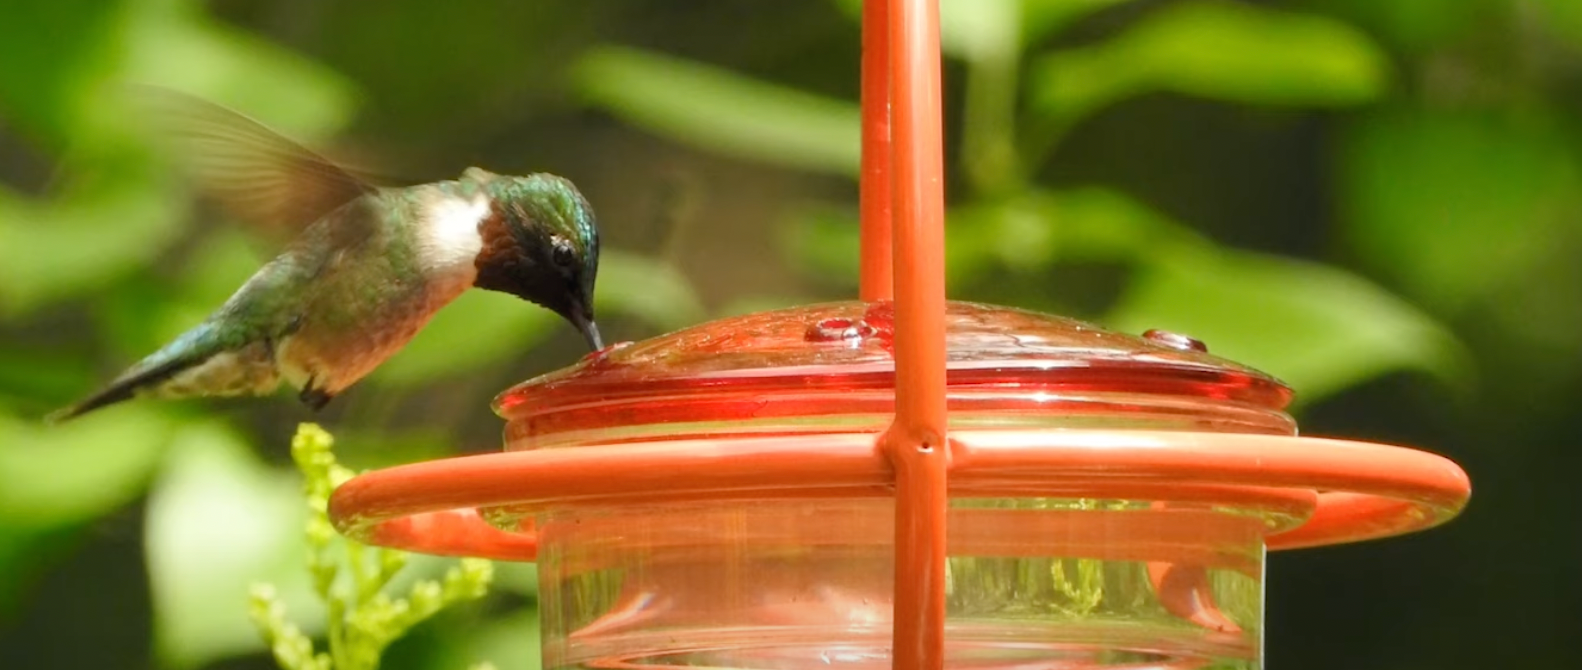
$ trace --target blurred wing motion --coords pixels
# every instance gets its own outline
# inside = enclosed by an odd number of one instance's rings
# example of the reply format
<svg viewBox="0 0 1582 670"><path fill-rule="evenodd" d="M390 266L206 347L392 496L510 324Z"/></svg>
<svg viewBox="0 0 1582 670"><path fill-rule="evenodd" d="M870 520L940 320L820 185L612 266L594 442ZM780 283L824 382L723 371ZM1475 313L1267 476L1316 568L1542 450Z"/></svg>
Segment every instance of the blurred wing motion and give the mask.
<svg viewBox="0 0 1582 670"><path fill-rule="evenodd" d="M139 86L132 88L138 107L146 112L159 140L170 147L202 191L234 215L274 236L288 238L348 202L377 190L371 183L239 113L189 95L162 88Z"/></svg>

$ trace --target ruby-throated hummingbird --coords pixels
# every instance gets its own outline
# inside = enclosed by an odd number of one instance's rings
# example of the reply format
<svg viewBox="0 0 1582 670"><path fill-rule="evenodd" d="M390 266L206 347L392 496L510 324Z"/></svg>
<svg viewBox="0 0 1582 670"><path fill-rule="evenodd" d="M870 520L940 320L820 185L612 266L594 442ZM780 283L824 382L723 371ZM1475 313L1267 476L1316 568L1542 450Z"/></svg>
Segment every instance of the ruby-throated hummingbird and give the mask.
<svg viewBox="0 0 1582 670"><path fill-rule="evenodd" d="M513 178L470 167L456 180L397 188L379 187L236 113L168 91L154 96L168 130L204 190L247 220L291 231L295 238L207 319L127 370L102 390L50 416L56 422L135 396L169 397L265 395L284 381L299 389L302 402L316 410L399 351L438 311L470 287L509 293L554 311L576 327L594 350L602 347L592 304L599 254L598 234L592 209L571 181L545 173Z"/></svg>

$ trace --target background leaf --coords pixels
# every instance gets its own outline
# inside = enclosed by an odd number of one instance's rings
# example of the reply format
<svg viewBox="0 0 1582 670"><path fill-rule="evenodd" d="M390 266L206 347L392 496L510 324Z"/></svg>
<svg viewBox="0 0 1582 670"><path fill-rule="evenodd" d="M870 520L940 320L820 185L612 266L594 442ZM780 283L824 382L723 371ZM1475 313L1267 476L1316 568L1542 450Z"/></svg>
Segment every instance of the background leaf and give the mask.
<svg viewBox="0 0 1582 670"><path fill-rule="evenodd" d="M721 69L668 56L627 48L603 47L586 54L575 71L578 84L587 101L649 131L708 150L740 158L816 171L855 176L859 165L860 126L858 106L751 79Z"/></svg>
<svg viewBox="0 0 1582 670"><path fill-rule="evenodd" d="M637 317L646 323L667 330L674 330L703 320L707 314L687 278L668 262L616 250L610 250L602 254L598 292L601 312L625 314Z"/></svg>
<svg viewBox="0 0 1582 670"><path fill-rule="evenodd" d="M43 528L82 523L133 501L140 495L165 453L172 425L152 408L142 407L106 411L98 422L71 422L57 427L45 426L36 417L26 418L0 413L0 516Z"/></svg>
<svg viewBox="0 0 1582 670"><path fill-rule="evenodd" d="M1297 402L1310 403L1377 376L1402 368L1430 373L1453 383L1466 384L1470 371L1464 350L1444 327L1419 310L1355 275L1323 265L1201 246L1177 246L1144 267L1103 322L1106 327L1137 334L1153 327L1183 333L1206 342L1213 353L1256 367L1285 381L1297 391Z"/></svg>
<svg viewBox="0 0 1582 670"><path fill-rule="evenodd" d="M53 204L31 201L0 189L0 316L17 319L45 304L101 288L120 277L151 264L178 233L180 208L139 182L138 175L121 175L128 183L92 185Z"/></svg>
<svg viewBox="0 0 1582 670"><path fill-rule="evenodd" d="M1556 244L1568 230L1582 230L1576 224L1582 214L1582 173L1573 154L1547 130L1548 121L1473 112L1395 112L1374 116L1350 129L1342 150L1338 174L1349 205L1345 222L1350 244L1371 267L1400 284L1408 293L1453 312L1495 294L1541 266L1541 259L1566 247Z"/></svg>
<svg viewBox="0 0 1582 670"><path fill-rule="evenodd" d="M1367 102L1384 91L1387 59L1360 31L1330 19L1217 0L1199 0L1173 4L1149 15L1115 39L1092 46L1054 53L1037 60L1032 78L1035 102L1044 113L1075 120L1124 98L1159 90L1227 101L1269 105L1342 106Z"/></svg>
<svg viewBox="0 0 1582 670"><path fill-rule="evenodd" d="M38 572L81 535L81 531L92 522L134 502L141 495L164 457L172 423L148 408L105 412L100 421L71 423L58 427L47 427L36 417L23 417L0 408L0 624L13 618L19 601Z"/></svg>
<svg viewBox="0 0 1582 670"><path fill-rule="evenodd" d="M306 516L298 479L288 472L264 466L234 432L214 424L198 424L185 429L175 438L169 463L151 492L147 510L146 550L155 609L155 628L159 655L172 669L193 668L218 658L263 648L245 608L249 586L260 581L273 582L292 615L311 634L323 623L303 565L306 549L301 530Z"/></svg>

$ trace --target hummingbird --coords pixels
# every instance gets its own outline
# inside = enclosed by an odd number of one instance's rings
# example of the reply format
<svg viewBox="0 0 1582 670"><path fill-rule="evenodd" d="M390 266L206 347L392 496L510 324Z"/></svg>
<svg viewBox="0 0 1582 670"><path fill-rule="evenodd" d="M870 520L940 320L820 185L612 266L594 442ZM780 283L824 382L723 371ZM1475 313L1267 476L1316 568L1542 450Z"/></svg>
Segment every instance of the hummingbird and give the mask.
<svg viewBox="0 0 1582 670"><path fill-rule="evenodd" d="M54 423L137 396L172 398L268 394L284 382L298 390L301 402L316 411L403 348L437 311L471 287L510 294L555 312L576 328L594 351L603 348L592 304L599 257L599 238L593 208L570 180L547 173L507 176L472 167L453 180L400 187L376 186L370 179L310 151L237 112L175 92L161 91L153 98L181 157L187 160L200 189L245 220L292 235L288 244L206 319L128 369L96 393L48 417Z"/></svg>

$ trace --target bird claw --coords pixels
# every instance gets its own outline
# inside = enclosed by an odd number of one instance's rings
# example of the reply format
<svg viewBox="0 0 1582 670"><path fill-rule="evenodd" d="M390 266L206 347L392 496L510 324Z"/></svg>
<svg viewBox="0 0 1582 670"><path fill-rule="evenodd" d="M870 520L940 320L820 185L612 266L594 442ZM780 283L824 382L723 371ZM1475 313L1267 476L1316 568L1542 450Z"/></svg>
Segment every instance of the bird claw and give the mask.
<svg viewBox="0 0 1582 670"><path fill-rule="evenodd" d="M321 411L323 407L334 397L329 393L310 384L303 388L299 394L299 400L305 405L315 412Z"/></svg>

